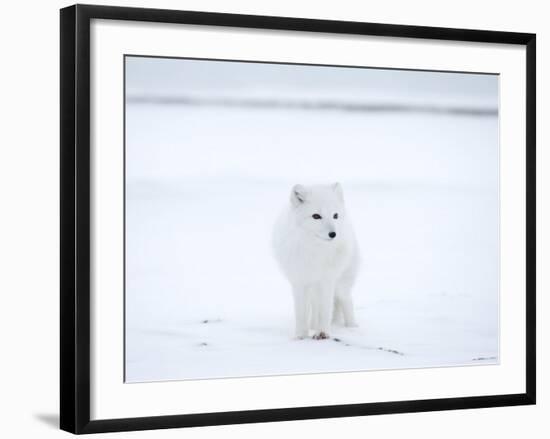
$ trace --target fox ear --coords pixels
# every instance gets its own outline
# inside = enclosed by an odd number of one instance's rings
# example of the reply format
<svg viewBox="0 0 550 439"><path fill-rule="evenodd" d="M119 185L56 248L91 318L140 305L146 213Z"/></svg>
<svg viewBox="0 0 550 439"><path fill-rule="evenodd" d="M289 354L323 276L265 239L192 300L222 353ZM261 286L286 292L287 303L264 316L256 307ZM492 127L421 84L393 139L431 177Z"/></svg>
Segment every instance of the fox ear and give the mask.
<svg viewBox="0 0 550 439"><path fill-rule="evenodd" d="M334 191L338 196L342 201L343 199L343 190L341 184L338 182L332 184L332 187Z"/></svg>
<svg viewBox="0 0 550 439"><path fill-rule="evenodd" d="M307 197L307 189L302 185L298 184L292 187L290 200L291 198L291 203L295 206L297 206L305 202Z"/></svg>

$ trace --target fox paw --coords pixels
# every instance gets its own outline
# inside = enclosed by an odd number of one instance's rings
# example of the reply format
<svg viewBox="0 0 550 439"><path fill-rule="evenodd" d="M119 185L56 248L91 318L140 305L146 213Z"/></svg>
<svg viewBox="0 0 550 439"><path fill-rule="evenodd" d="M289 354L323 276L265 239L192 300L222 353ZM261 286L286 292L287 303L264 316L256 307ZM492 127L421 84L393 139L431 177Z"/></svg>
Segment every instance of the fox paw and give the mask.
<svg viewBox="0 0 550 439"><path fill-rule="evenodd" d="M315 340L319 340L328 339L331 337L328 334L322 331L318 332L320 333L316 333L311 337Z"/></svg>

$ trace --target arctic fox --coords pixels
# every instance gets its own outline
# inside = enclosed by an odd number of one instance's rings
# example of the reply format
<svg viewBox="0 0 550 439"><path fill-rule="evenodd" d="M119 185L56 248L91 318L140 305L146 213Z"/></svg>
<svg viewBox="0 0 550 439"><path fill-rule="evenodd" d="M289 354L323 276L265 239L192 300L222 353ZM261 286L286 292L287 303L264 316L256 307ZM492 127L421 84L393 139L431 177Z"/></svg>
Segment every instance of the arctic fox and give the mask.
<svg viewBox="0 0 550 439"><path fill-rule="evenodd" d="M289 203L275 224L273 236L273 245L276 258L284 274L291 284L294 302L296 325L295 334L298 339L307 337L312 329L314 339L329 339L331 321L342 318L347 327L357 326L354 313L351 290L355 280L359 263L358 247L350 220L345 209L342 187L339 183L329 185L295 185L291 190Z"/></svg>

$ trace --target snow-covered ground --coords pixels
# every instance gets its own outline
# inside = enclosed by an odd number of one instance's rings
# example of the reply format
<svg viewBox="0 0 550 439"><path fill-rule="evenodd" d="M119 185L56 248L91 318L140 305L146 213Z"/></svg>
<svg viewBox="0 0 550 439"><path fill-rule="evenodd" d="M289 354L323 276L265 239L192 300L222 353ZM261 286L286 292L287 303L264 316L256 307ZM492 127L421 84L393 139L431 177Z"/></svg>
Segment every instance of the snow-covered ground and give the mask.
<svg viewBox="0 0 550 439"><path fill-rule="evenodd" d="M234 108L220 106L164 105L129 102L126 114L126 382L130 382L442 366L479 365L498 362L498 117L484 116L405 112L361 112ZM334 327L331 340L293 340L293 308L289 286L278 270L270 249L271 228L294 183L328 182L341 181L362 254L362 267L354 293L359 328Z"/></svg>

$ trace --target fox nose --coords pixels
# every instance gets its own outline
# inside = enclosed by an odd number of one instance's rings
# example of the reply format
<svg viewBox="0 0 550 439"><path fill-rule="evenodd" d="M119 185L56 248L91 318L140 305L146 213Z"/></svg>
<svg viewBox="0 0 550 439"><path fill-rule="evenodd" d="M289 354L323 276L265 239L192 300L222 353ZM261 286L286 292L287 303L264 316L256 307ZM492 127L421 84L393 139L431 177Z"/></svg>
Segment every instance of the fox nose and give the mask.
<svg viewBox="0 0 550 439"><path fill-rule="evenodd" d="M327 235L332 239L336 237L336 233L335 232L331 232Z"/></svg>

